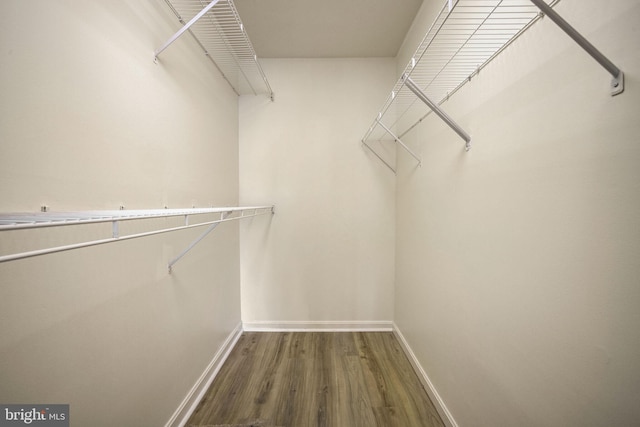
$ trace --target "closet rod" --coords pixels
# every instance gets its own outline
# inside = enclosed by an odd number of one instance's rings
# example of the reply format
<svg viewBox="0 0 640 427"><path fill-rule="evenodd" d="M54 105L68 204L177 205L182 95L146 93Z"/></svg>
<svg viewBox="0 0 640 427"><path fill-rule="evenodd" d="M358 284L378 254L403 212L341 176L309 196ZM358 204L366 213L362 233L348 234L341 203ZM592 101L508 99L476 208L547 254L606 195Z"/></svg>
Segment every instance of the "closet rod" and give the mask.
<svg viewBox="0 0 640 427"><path fill-rule="evenodd" d="M624 75L622 71L593 45L565 20L553 9L542 0L530 0L557 25L590 55L608 71L613 77L611 84L611 95L614 96L624 91Z"/></svg>
<svg viewBox="0 0 640 427"><path fill-rule="evenodd" d="M470 145L471 137L435 103L429 99L411 79L407 74L403 75L403 80L406 86L451 128L462 138L466 141L465 148L468 152L470 149Z"/></svg>

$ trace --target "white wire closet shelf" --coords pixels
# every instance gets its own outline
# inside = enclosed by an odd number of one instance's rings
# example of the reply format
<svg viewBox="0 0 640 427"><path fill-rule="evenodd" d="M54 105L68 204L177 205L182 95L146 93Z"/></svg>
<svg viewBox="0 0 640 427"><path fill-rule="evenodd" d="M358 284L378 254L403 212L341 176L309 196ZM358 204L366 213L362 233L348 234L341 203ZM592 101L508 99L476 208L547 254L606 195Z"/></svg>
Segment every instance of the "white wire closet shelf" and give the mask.
<svg viewBox="0 0 640 427"><path fill-rule="evenodd" d="M250 206L246 207L229 207L178 209L126 210L109 210L58 212L0 213L0 232L56 227L73 226L89 224L111 223L110 234L101 239L81 241L76 243L0 255L0 263L104 244L149 236L186 229L208 226L205 232L188 247L168 264L169 269L201 240L215 228L220 223L247 218L274 212L274 206ZM162 218L176 218L180 220L179 224L154 223L151 230L141 232L121 233L120 224L124 221L146 220Z"/></svg>
<svg viewBox="0 0 640 427"><path fill-rule="evenodd" d="M368 130L362 140L369 149L368 141L398 141L433 111L416 97L416 93L407 86L407 78L435 104L440 104L454 93L520 34L541 17L540 10L529 0L463 0L451 1L447 0L421 42L405 69L402 77L398 80L373 123ZM552 6L560 0L547 1Z"/></svg>
<svg viewBox="0 0 640 427"><path fill-rule="evenodd" d="M561 0L446 0L434 22L427 32L383 106L362 140L363 144L370 150L394 172L394 168L379 155L367 142L394 140L421 164L421 160L401 139L433 111L466 142L465 149L470 150L471 136L438 106L446 100L459 89L514 40L540 18L546 15L607 71L611 75L610 94L614 96L624 92L624 73L552 8Z"/></svg>
<svg viewBox="0 0 640 427"><path fill-rule="evenodd" d="M252 95L265 94L273 98L273 93L266 76L258 61L257 56L234 4L232 0L164 0L184 26L155 51L156 59L172 43L186 31L190 32L205 53L223 75L238 95L254 94Z"/></svg>

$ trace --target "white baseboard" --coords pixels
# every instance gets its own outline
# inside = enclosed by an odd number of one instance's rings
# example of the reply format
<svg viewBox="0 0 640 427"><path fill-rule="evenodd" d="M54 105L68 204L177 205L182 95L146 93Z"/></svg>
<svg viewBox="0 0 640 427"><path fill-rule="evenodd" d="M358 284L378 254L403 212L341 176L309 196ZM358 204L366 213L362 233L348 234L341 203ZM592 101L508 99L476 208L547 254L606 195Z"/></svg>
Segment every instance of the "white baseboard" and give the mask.
<svg viewBox="0 0 640 427"><path fill-rule="evenodd" d="M369 332L380 331L388 332L393 331L393 321L256 321L254 322L243 322L243 330L250 332L356 332L365 331Z"/></svg>
<svg viewBox="0 0 640 427"><path fill-rule="evenodd" d="M410 362L437 410L443 421L448 427L458 427L457 423L448 409L429 378L425 370L423 369L414 353L408 343L395 323L393 325L393 331Z"/></svg>
<svg viewBox="0 0 640 427"><path fill-rule="evenodd" d="M232 331L200 377L170 419L165 425L165 427L183 427L201 400L213 381L215 377L239 339L243 331L241 322L239 323L233 331Z"/></svg>

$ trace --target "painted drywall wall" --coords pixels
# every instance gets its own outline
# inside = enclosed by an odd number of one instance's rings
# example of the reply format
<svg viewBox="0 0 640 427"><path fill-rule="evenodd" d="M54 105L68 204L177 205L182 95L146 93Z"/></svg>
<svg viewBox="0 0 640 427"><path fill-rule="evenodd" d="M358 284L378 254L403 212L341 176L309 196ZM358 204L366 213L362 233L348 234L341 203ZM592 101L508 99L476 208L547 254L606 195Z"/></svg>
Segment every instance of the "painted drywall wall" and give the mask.
<svg viewBox="0 0 640 427"><path fill-rule="evenodd" d="M394 85L395 61L389 59L272 59L261 61L275 91L275 102L257 98L240 97L240 202L275 203L276 215L270 218L261 217L241 225L241 242L242 317L245 322L391 321L393 314L394 248L395 237L394 175L359 143L386 96L385 89Z"/></svg>
<svg viewBox="0 0 640 427"><path fill-rule="evenodd" d="M563 0L555 8L626 72L626 92L614 98L609 95L610 76L547 18L538 22L442 107L471 134L473 148L466 154L462 140L432 114L404 139L424 160L421 168L406 154L398 152L395 321L459 426L632 426L640 420L640 310L640 122L640 63L639 2L631 0L616 2Z"/></svg>
<svg viewBox="0 0 640 427"><path fill-rule="evenodd" d="M126 209L169 208L238 205L238 98L189 36L174 43L155 65L152 52L180 27L164 1L131 2L110 0L97 2L3 1L0 5L0 211L37 211L43 203L53 210ZM71 425L112 426L159 426L167 422L232 331L240 323L239 234L237 223L224 223L180 261L169 276L165 263L185 248L202 232L197 229L0 264L0 403L70 403ZM0 235L2 254L18 249L109 237L109 226L84 227ZM120 225L142 232L146 225ZM163 219L160 225L181 225Z"/></svg>

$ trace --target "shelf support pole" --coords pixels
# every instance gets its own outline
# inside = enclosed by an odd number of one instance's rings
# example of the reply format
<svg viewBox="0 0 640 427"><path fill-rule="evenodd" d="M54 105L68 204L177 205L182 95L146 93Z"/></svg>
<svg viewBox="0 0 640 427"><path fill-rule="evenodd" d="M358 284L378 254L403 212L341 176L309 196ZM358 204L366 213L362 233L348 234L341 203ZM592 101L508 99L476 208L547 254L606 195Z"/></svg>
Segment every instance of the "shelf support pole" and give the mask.
<svg viewBox="0 0 640 427"><path fill-rule="evenodd" d="M163 51L175 41L194 24L216 4L220 1L218 0L213 0L201 11L171 37L159 48L153 53L156 59Z"/></svg>
<svg viewBox="0 0 640 427"><path fill-rule="evenodd" d="M394 141L398 143L413 157L417 160L419 165L421 166L421 159L404 143L386 126L379 120L377 120L377 122L390 136L394 138Z"/></svg>
<svg viewBox="0 0 640 427"><path fill-rule="evenodd" d="M465 148L468 152L471 147L470 145L471 137L435 103L428 98L424 93L411 79L406 73L403 77L404 84L423 102L466 142Z"/></svg>
<svg viewBox="0 0 640 427"><path fill-rule="evenodd" d="M611 95L614 96L624 91L624 75L622 71L574 28L566 21L552 8L542 0L530 0L535 5L590 55L613 76L611 84Z"/></svg>

